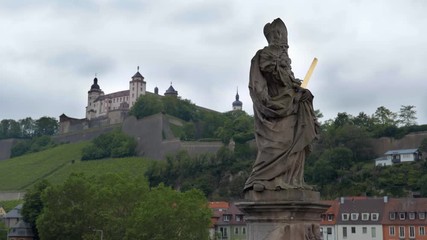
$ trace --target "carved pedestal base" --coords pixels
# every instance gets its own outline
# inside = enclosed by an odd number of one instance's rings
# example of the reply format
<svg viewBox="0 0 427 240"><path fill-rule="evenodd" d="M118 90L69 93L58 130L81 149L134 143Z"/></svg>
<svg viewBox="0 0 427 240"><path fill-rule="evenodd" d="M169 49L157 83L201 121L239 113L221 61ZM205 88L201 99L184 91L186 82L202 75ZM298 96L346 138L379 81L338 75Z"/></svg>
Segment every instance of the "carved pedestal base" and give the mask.
<svg viewBox="0 0 427 240"><path fill-rule="evenodd" d="M252 192L246 193L247 202L241 202L236 204L245 214L247 226L247 240L321 240L319 224L321 219L320 217L321 213L325 212L329 206L324 204L319 203L319 195L317 192L304 190L284 190L271 192L265 191L261 193ZM267 201L260 200L265 193ZM306 196L309 201L305 200L302 196ZM282 194L282 200L277 199ZM255 202L252 197L256 198Z"/></svg>

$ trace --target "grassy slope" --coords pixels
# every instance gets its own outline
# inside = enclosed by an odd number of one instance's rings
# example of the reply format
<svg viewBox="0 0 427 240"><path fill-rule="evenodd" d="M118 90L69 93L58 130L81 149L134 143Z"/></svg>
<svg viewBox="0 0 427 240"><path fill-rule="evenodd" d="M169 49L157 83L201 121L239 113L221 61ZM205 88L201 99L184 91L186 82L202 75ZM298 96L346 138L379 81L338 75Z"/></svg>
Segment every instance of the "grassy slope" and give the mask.
<svg viewBox="0 0 427 240"><path fill-rule="evenodd" d="M72 172L78 173L82 172L88 175L98 175L111 172L115 173L136 174L143 174L148 161L142 158L133 157L129 158L100 160L88 161L84 162L80 161L81 155L81 149L89 143L87 142L81 142L81 143L61 145L51 149L6 160L0 161L0 191L11 191L24 190L30 187L39 180L45 178L54 184L63 182Z"/></svg>

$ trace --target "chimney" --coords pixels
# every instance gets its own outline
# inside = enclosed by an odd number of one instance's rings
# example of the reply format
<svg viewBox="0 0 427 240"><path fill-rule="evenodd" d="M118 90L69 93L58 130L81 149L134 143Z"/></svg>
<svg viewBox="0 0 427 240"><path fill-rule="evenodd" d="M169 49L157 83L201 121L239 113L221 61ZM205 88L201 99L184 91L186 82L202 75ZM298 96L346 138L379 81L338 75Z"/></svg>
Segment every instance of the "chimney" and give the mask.
<svg viewBox="0 0 427 240"><path fill-rule="evenodd" d="M344 197L340 197L340 204L344 204L344 202L345 198Z"/></svg>
<svg viewBox="0 0 427 240"><path fill-rule="evenodd" d="M388 203L388 196L384 196L384 203Z"/></svg>

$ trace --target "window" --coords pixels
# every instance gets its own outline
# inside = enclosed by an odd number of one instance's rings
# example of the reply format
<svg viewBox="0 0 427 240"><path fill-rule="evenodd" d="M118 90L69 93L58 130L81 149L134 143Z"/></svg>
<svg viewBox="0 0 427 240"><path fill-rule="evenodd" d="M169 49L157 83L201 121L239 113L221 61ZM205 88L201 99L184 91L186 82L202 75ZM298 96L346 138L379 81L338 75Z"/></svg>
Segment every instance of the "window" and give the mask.
<svg viewBox="0 0 427 240"><path fill-rule="evenodd" d="M414 220L415 218L415 212L411 212L408 214L408 218L411 220Z"/></svg>
<svg viewBox="0 0 427 240"><path fill-rule="evenodd" d="M329 221L333 221L333 216L335 215L331 214L328 214L327 217L328 222Z"/></svg>
<svg viewBox="0 0 427 240"><path fill-rule="evenodd" d="M246 234L246 227L242 227L242 234Z"/></svg>
<svg viewBox="0 0 427 240"><path fill-rule="evenodd" d="M365 234L367 233L367 227L362 227L362 233Z"/></svg>
<svg viewBox="0 0 427 240"><path fill-rule="evenodd" d="M405 212L400 212L399 215L399 219L401 220L405 220L406 216Z"/></svg>
<svg viewBox="0 0 427 240"><path fill-rule="evenodd" d="M358 218L359 214L357 213L351 213L351 220L355 221L359 219Z"/></svg>
<svg viewBox="0 0 427 240"><path fill-rule="evenodd" d="M394 212L390 212L389 215L390 220L395 220L396 216L396 213Z"/></svg>
<svg viewBox="0 0 427 240"><path fill-rule="evenodd" d="M221 236L226 238L227 236L228 238L227 230L228 229L224 227L220 227Z"/></svg>
<svg viewBox="0 0 427 240"><path fill-rule="evenodd" d="M342 220L344 221L348 221L349 219L349 214L347 213L343 213L342 216Z"/></svg>
<svg viewBox="0 0 427 240"><path fill-rule="evenodd" d="M372 221L378 221L379 214L377 213L372 213L371 216Z"/></svg>
<svg viewBox="0 0 427 240"><path fill-rule="evenodd" d="M418 214L418 218L421 219L425 219L425 212L419 212Z"/></svg>
<svg viewBox="0 0 427 240"><path fill-rule="evenodd" d="M330 234L328 235L332 234L332 227L327 227L327 234Z"/></svg>
<svg viewBox="0 0 427 240"><path fill-rule="evenodd" d="M234 231L235 230L234 232L237 236L239 233L239 229L240 228L236 227L235 227Z"/></svg>
<svg viewBox="0 0 427 240"><path fill-rule="evenodd" d="M414 226L410 226L409 229L409 236L410 238L414 238L415 236L415 227Z"/></svg>
<svg viewBox="0 0 427 240"><path fill-rule="evenodd" d="M236 215L236 217L235 217L237 222L241 222L243 220L243 216L241 215Z"/></svg>
<svg viewBox="0 0 427 240"><path fill-rule="evenodd" d="M231 217L230 215L223 215L223 221L227 222L230 221Z"/></svg>
<svg viewBox="0 0 427 240"><path fill-rule="evenodd" d="M347 227L343 227L342 232L343 230L343 238L347 238Z"/></svg>
<svg viewBox="0 0 427 240"><path fill-rule="evenodd" d="M399 236L400 238L404 238L405 236L405 228L402 226L400 226L399 229Z"/></svg>
<svg viewBox="0 0 427 240"><path fill-rule="evenodd" d="M351 227L351 233L354 234L356 233L356 227Z"/></svg>
<svg viewBox="0 0 427 240"><path fill-rule="evenodd" d="M389 229L389 234L390 236L394 236L395 234L395 227L394 226L390 226Z"/></svg>
<svg viewBox="0 0 427 240"><path fill-rule="evenodd" d="M369 219L369 213L362 213L362 220L364 221L368 221Z"/></svg>
<svg viewBox="0 0 427 240"><path fill-rule="evenodd" d="M420 236L424 236L425 234L425 227L424 226L420 226L419 229L419 234Z"/></svg>
<svg viewBox="0 0 427 240"><path fill-rule="evenodd" d="M371 234L372 238L376 238L376 228L375 227L371 227Z"/></svg>

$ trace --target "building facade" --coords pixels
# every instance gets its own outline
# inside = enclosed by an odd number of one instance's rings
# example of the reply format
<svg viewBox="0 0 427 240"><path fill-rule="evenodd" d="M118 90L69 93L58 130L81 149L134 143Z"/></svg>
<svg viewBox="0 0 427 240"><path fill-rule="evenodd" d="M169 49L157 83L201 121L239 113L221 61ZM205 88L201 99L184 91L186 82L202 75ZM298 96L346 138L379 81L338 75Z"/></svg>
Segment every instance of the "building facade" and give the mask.
<svg viewBox="0 0 427 240"><path fill-rule="evenodd" d="M410 162L416 161L422 159L422 155L420 151L417 149L400 149L398 150L392 150L385 152L383 156L379 158L375 159L375 166L388 166L399 163Z"/></svg>
<svg viewBox="0 0 427 240"><path fill-rule="evenodd" d="M221 202L211 202L209 205L213 212L212 221L212 225L210 231L210 238L213 240L242 240L246 239L246 233L247 235L246 226L244 215L233 203Z"/></svg>

